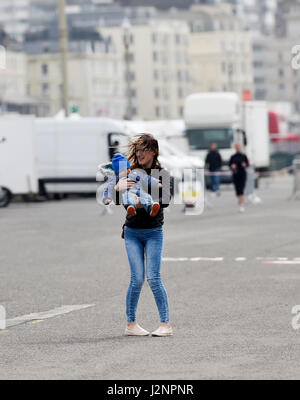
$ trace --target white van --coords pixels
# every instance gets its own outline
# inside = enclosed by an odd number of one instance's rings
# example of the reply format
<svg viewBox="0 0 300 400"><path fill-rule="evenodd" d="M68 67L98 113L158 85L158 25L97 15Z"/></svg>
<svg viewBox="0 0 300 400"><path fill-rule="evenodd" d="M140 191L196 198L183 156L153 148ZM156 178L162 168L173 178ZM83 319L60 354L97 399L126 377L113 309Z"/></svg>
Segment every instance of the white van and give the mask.
<svg viewBox="0 0 300 400"><path fill-rule="evenodd" d="M8 205L14 195L30 195L38 193L38 177L36 165L36 155L35 134L34 117L30 116L5 116L0 118L0 203L0 207L4 207Z"/></svg>
<svg viewBox="0 0 300 400"><path fill-rule="evenodd" d="M97 185L96 181L97 165L104 163L109 162L114 151L118 150L122 151L122 146L128 144L128 137L125 133L121 131L120 126L114 120L103 118L82 118L74 120L69 119L40 118L35 121L37 134L38 173L41 189L41 194L59 194L63 195L73 193L89 193L96 192ZM101 176L97 175L97 180L101 182Z"/></svg>

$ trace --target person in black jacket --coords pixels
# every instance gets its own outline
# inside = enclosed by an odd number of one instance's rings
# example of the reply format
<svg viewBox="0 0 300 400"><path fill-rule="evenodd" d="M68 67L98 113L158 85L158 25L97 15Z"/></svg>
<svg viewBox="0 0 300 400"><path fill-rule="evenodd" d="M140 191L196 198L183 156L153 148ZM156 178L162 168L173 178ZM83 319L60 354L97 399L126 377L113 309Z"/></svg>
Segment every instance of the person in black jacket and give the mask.
<svg viewBox="0 0 300 400"><path fill-rule="evenodd" d="M216 194L219 195L220 191L220 176L219 174L221 170L222 166L222 158L219 152L218 153L217 144L215 143L211 143L210 148L210 150L206 157L205 164L208 169L210 173L210 183L211 191Z"/></svg>
<svg viewBox="0 0 300 400"><path fill-rule="evenodd" d="M247 178L247 174L246 169L249 165L249 161L246 155L241 152L241 146L238 142L235 146L236 152L231 158L229 162L229 165L233 173L233 181L235 188L239 206L240 212L245 212L244 205L244 192Z"/></svg>
<svg viewBox="0 0 300 400"><path fill-rule="evenodd" d="M160 327L151 334L154 336L171 336L173 333L169 320L169 305L167 293L161 279L161 272L163 241L164 208L169 206L173 190L172 183L169 172L162 168L158 160L159 150L158 141L151 135L145 134L141 136L131 145L128 158L132 169L141 169L161 182L163 188L148 188L153 200L159 202L160 209L156 217L150 217L137 198L137 208L135 217L127 214L125 225L125 245L130 266L131 278L126 298L126 305L127 325L125 331L125 335L134 336L146 336L150 334L136 322L136 314L139 299L146 275L149 285L153 293L159 313L160 319ZM127 178L121 178L115 187L117 193L130 189L136 184Z"/></svg>

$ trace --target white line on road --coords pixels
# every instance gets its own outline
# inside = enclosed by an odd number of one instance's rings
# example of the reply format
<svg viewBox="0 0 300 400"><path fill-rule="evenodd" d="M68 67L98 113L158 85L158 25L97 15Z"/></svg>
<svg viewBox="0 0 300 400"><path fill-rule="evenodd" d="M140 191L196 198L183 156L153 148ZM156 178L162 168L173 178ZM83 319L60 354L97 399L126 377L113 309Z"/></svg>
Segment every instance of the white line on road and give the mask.
<svg viewBox="0 0 300 400"><path fill-rule="evenodd" d="M221 262L225 260L225 258L223 257L217 257L213 258L205 257L191 257L193 258L185 257L181 257L175 258L169 257L165 257L164 259L163 257L163 262ZM286 264L295 265L300 264L300 258L294 258L290 260L286 257L256 257L256 261L260 261L264 264ZM233 259L236 262L243 262L247 261L247 257L237 257Z"/></svg>
<svg viewBox="0 0 300 400"><path fill-rule="evenodd" d="M6 322L6 328L22 324L33 321L39 321L55 317L61 315L80 310L88 308L93 307L96 305L94 304L88 304L84 305L72 305L62 306L48 311L37 313L33 313L26 315L21 316L11 319L7 319Z"/></svg>
<svg viewBox="0 0 300 400"><path fill-rule="evenodd" d="M278 261L272 261L268 260L270 261L263 261L263 264L269 264L286 265L300 265L300 260L298 261L294 260L284 261L285 260L281 261L277 260Z"/></svg>
<svg viewBox="0 0 300 400"><path fill-rule="evenodd" d="M187 258L173 258L168 257L161 259L165 262L193 262L206 261L219 262L224 260L224 258L223 257L211 258L201 257Z"/></svg>
<svg viewBox="0 0 300 400"><path fill-rule="evenodd" d="M287 261L290 260L286 257L257 257L256 259L259 261Z"/></svg>

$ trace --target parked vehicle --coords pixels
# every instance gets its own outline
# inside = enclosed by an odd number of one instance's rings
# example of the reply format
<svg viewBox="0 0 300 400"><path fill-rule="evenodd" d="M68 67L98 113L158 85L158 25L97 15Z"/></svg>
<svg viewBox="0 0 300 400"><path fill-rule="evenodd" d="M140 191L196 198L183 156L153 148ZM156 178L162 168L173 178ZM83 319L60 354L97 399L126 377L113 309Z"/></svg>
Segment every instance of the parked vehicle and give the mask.
<svg viewBox="0 0 300 400"><path fill-rule="evenodd" d="M270 166L270 147L268 111L266 102L262 101L252 101L243 103L242 108L242 120L243 128L246 134L246 139L247 143L246 148L246 153L251 163L255 170L261 172L269 170Z"/></svg>
<svg viewBox="0 0 300 400"><path fill-rule="evenodd" d="M181 179L183 169L194 168L204 168L204 162L198 157L188 154L188 144L186 138L183 137L184 131L184 125L183 121L144 121L122 121L122 128L128 135L133 136L143 133L151 133L159 140L160 154L160 161L163 167L171 171L174 177ZM174 138L174 141L169 139Z"/></svg>
<svg viewBox="0 0 300 400"><path fill-rule="evenodd" d="M33 195L38 193L38 177L36 163L36 152L35 133L34 118L29 116L25 117L6 116L0 118L0 207L8 206L14 195L21 195L26 196Z"/></svg>
<svg viewBox="0 0 300 400"><path fill-rule="evenodd" d="M99 164L111 161L112 150L116 151L123 145L128 143L128 136L123 132L115 121L103 118L82 118L74 120L70 119L65 119L43 118L35 121L37 137L37 153L38 155L37 164L40 187L40 193L48 195L55 195L58 197L73 193L84 193L95 192L96 188L96 169ZM97 181L104 181L104 177L98 174Z"/></svg>
<svg viewBox="0 0 300 400"><path fill-rule="evenodd" d="M252 164L257 170L269 168L270 163L269 152L268 116L266 102L248 102L242 103L236 93L223 93L201 93L188 96L185 103L184 115L186 127L185 133L188 138L190 153L196 156L200 157L204 160L210 145L213 142L217 143L224 164L222 168L223 172L229 172L228 162L234 153L234 143L238 143L242 144ZM232 179L230 173L221 177L221 183L231 183Z"/></svg>
<svg viewBox="0 0 300 400"><path fill-rule="evenodd" d="M269 110L269 131L271 142L271 155L281 153L287 155L287 165L290 163L288 155L292 154L296 154L300 152L300 136L296 134L289 131L289 126L288 121L285 115L276 111Z"/></svg>

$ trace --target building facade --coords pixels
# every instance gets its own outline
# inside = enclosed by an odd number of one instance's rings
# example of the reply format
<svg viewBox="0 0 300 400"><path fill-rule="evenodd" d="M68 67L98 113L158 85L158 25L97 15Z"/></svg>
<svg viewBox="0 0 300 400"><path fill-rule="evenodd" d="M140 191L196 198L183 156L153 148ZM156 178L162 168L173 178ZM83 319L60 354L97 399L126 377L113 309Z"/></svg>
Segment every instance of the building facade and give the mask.
<svg viewBox="0 0 300 400"><path fill-rule="evenodd" d="M147 120L160 119L173 119L182 118L183 114L184 99L191 91L191 84L189 54L189 30L187 24L181 21L162 21L150 23L151 24L132 26L127 24L127 27L102 28L100 32L104 36L111 39L124 62L126 73L124 77L124 83L127 89L126 93L129 106L129 118L142 118ZM126 52L124 41L128 36L128 52Z"/></svg>
<svg viewBox="0 0 300 400"><path fill-rule="evenodd" d="M121 63L117 54L101 52L98 48L97 52L89 52L78 54L74 53L70 53L68 57L68 80L69 102L69 109L76 109L82 117L87 117L99 116L119 119L123 118L125 110L124 88L122 82L122 78L123 72ZM38 103L37 115L43 117L56 115L63 108L62 99L62 75L60 54L56 53L49 53L28 56L28 90L30 94Z"/></svg>
<svg viewBox="0 0 300 400"><path fill-rule="evenodd" d="M233 91L238 93L242 97L243 91L253 91L252 45L250 34L245 31L239 19L233 16L231 10L231 6L225 4L195 5L188 10L168 12L169 18L178 18L179 15L188 24L190 33L189 40L189 44L190 71L192 82L192 92L198 92L223 91ZM161 17L166 16L162 12Z"/></svg>
<svg viewBox="0 0 300 400"><path fill-rule="evenodd" d="M293 64L293 60L299 51L293 54L293 50L296 45L300 45L299 40L300 29L299 25L300 15L300 2L294 1L287 1L282 8L281 20L282 24L276 36L255 38L254 43L255 98L258 100L265 100L273 102L287 102L291 103L293 114L300 114L300 62Z"/></svg>
<svg viewBox="0 0 300 400"><path fill-rule="evenodd" d="M28 94L27 77L28 72L27 65L27 55L23 53L10 51L6 51L4 68L0 68L0 113L3 114L11 112L24 114L35 113L36 109L36 104L33 98Z"/></svg>

